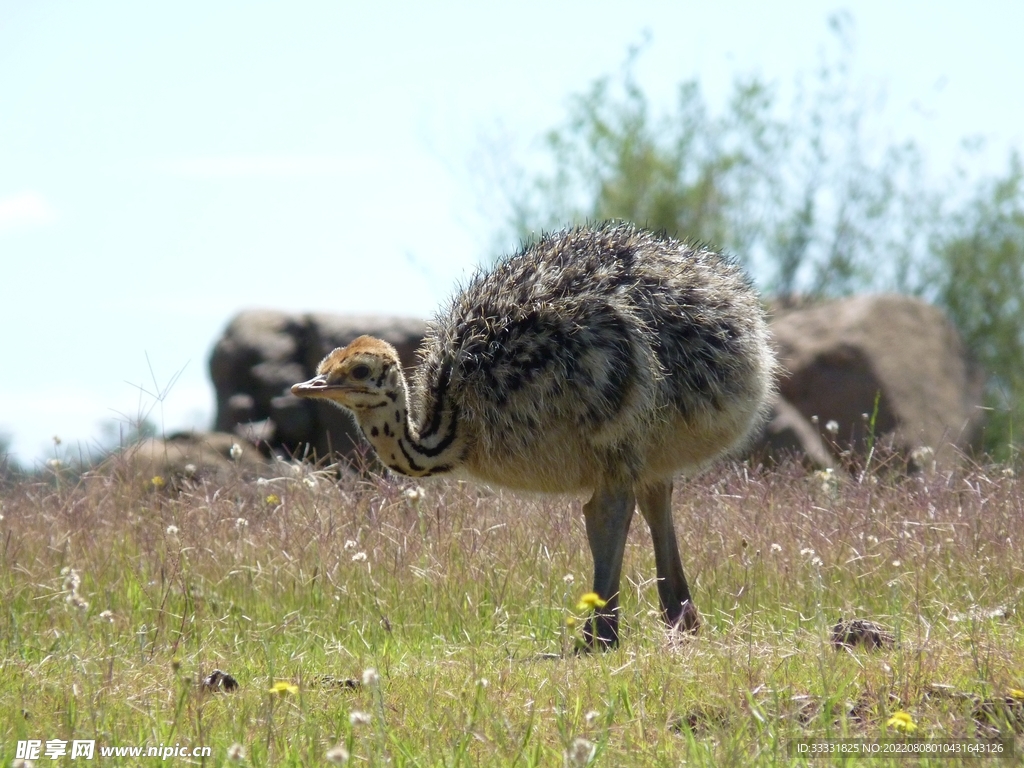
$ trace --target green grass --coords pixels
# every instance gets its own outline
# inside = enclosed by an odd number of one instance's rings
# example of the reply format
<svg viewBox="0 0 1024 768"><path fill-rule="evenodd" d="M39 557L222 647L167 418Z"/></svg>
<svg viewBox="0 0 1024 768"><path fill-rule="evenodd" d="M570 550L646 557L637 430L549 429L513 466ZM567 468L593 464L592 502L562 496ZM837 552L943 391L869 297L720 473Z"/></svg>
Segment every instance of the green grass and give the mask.
<svg viewBox="0 0 1024 768"><path fill-rule="evenodd" d="M676 489L675 514L687 572L705 623L698 638L671 638L660 624L649 535L640 516L633 521L623 580L623 646L611 652L574 656L576 601L589 587L591 565L578 499L524 497L457 482L430 483L419 500L406 495L415 485L390 479L334 481L330 475L281 464L279 479L156 491L147 478L103 474L18 481L0 492L0 765L12 765L18 739L92 739L104 746L210 746L206 765L229 765L229 747L242 745L245 765L315 765L339 743L350 751L349 765L571 766L574 741L606 766L792 764L791 742L814 738L884 738L889 716L905 709L925 739L1015 738L1022 759L1020 707L1007 692L1024 687L1024 486L998 467L897 479L834 482L792 466L770 471L729 464ZM893 650L836 651L829 642L831 627L840 618L868 618L891 627L900 642ZM218 668L239 681L237 692L203 693L197 683ZM376 668L379 684L338 685ZM276 680L297 684L297 693L270 693ZM352 712L369 713L370 724L352 724ZM871 765L915 765L900 758Z"/></svg>

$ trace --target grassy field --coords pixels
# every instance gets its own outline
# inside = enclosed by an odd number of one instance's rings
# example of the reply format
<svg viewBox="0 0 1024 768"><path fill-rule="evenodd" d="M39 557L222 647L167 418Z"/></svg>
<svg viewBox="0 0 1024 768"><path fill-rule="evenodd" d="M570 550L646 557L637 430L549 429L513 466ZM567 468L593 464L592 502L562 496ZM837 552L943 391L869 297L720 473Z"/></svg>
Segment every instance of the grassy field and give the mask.
<svg viewBox="0 0 1024 768"><path fill-rule="evenodd" d="M705 624L698 637L670 637L659 619L649 534L640 515L634 521L623 574L623 646L605 653L573 654L586 611L576 606L592 575L579 500L524 497L452 481L418 486L394 479L344 480L302 466L279 464L277 477L171 490L157 479L113 473L21 480L0 490L0 765L13 765L18 740L95 740L98 763L154 765L159 758L100 758L100 746L209 746L210 758L170 757L166 763L217 765L355 765L633 766L801 764L793 751L798 740L857 738L981 739L1016 747L1015 765L1022 761L1024 721L1024 485L1006 469L978 468L958 474L922 473L908 479L834 479L793 466L770 471L729 464L676 488L675 514L688 574ZM892 648L837 650L829 641L838 619L866 618L889 627L897 642ZM239 688L205 690L200 682L216 669L233 676ZM960 760L878 759L870 765L957 764ZM42 757L36 765L86 763ZM844 764L837 756L807 764Z"/></svg>

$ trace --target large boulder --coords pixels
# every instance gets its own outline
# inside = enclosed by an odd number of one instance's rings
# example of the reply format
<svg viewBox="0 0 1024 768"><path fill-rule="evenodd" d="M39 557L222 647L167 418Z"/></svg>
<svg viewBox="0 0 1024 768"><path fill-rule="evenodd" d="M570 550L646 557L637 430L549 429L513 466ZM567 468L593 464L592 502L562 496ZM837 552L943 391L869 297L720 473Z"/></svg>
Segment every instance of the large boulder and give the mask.
<svg viewBox="0 0 1024 768"><path fill-rule="evenodd" d="M865 451L873 415L875 440L884 440L909 457L919 447L933 450L935 460L944 463L976 444L985 415L980 406L984 381L980 368L972 362L956 331L940 310L918 299L897 295L868 295L836 300L805 308L778 311L771 325L784 372L779 384L781 400L775 414L776 435L801 443L809 425L835 451ZM812 447L802 449L821 465L819 440ZM766 434L772 438L772 424Z"/></svg>
<svg viewBox="0 0 1024 768"><path fill-rule="evenodd" d="M134 478L143 478L144 482L155 487L178 488L185 481L196 482L202 480L223 482L237 476L252 477L264 474L269 470L270 464L254 445L236 435L216 432L181 432L170 435L166 439L148 438L115 453L105 462L105 467Z"/></svg>
<svg viewBox="0 0 1024 768"><path fill-rule="evenodd" d="M350 416L332 405L293 397L290 392L291 385L312 377L320 360L335 348L344 346L360 335L366 334L382 338L395 346L405 366L410 369L416 363L416 352L425 333L425 323L420 320L391 317L333 315L321 313L291 314L266 310L241 311L231 322L215 345L209 362L217 402L216 429L240 435L264 447L293 455L322 459L334 454L353 459L361 449L362 439Z"/></svg>
<svg viewBox="0 0 1024 768"><path fill-rule="evenodd" d="M780 396L775 399L770 417L764 426L760 439L751 453L758 459L773 461L784 456L798 456L806 461L811 467L822 468L831 468L835 466L835 459L815 424L784 398Z"/></svg>

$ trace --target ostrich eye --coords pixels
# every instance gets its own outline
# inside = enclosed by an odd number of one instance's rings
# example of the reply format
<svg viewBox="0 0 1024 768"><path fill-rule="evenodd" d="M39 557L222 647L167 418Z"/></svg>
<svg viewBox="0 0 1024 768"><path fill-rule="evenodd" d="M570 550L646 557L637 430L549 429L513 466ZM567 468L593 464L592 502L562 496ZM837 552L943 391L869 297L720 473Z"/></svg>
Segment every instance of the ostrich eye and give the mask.
<svg viewBox="0 0 1024 768"><path fill-rule="evenodd" d="M350 373L351 378L357 380L366 380L370 375L370 367L364 364L360 364L353 368Z"/></svg>

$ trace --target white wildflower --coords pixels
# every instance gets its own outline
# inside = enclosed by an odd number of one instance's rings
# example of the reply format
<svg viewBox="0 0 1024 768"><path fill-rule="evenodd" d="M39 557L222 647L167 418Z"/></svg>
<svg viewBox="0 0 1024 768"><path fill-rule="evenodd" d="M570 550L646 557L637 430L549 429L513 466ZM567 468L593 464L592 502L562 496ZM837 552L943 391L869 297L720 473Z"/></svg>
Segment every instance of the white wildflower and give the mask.
<svg viewBox="0 0 1024 768"><path fill-rule="evenodd" d="M345 543L343 548L346 550L351 549L357 547L357 541L349 539Z"/></svg>
<svg viewBox="0 0 1024 768"><path fill-rule="evenodd" d="M186 476L191 477L195 475L197 471L196 465L191 463L184 464L184 472Z"/></svg>
<svg viewBox="0 0 1024 768"><path fill-rule="evenodd" d="M229 747L227 751L227 761L234 763L242 762L246 756L246 751L242 745L236 742Z"/></svg>
<svg viewBox="0 0 1024 768"><path fill-rule="evenodd" d="M597 719L601 714L595 710L591 710L586 713L584 718L587 725L592 725Z"/></svg>
<svg viewBox="0 0 1024 768"><path fill-rule="evenodd" d="M418 486L413 488L409 488L404 491L405 498L410 502L414 504L419 503L425 496L425 490Z"/></svg>
<svg viewBox="0 0 1024 768"><path fill-rule="evenodd" d="M106 620L110 623L114 623L114 617L113 613L109 610L104 610L98 615L100 619Z"/></svg>
<svg viewBox="0 0 1024 768"><path fill-rule="evenodd" d="M336 765L340 765L344 764L348 761L350 756L348 751L343 745L338 744L325 753L325 759L330 763Z"/></svg>
<svg viewBox="0 0 1024 768"><path fill-rule="evenodd" d="M596 745L592 742L583 738L577 737L565 753L565 761L566 765L572 768L581 768L589 764L593 758L596 752Z"/></svg>
<svg viewBox="0 0 1024 768"><path fill-rule="evenodd" d="M61 570L61 575L64 576L63 587L64 590L73 593L78 591L81 583L81 577L78 571L73 568L66 567Z"/></svg>
<svg viewBox="0 0 1024 768"><path fill-rule="evenodd" d="M567 585L571 586L575 582L574 575L570 573L563 576L563 582Z"/></svg>
<svg viewBox="0 0 1024 768"><path fill-rule="evenodd" d="M809 547L805 547L800 550L800 556L815 556L815 550Z"/></svg>
<svg viewBox="0 0 1024 768"><path fill-rule="evenodd" d="M839 487L839 480L831 467L814 472L814 477L821 483L820 487L823 492L830 495L835 495Z"/></svg>
<svg viewBox="0 0 1024 768"><path fill-rule="evenodd" d="M80 610L87 610L89 606L89 602L80 595L78 591L81 584L81 577L77 569L66 567L62 569L61 574L64 578L63 583L63 590L67 593L65 596L65 602L69 605Z"/></svg>
<svg viewBox="0 0 1024 768"><path fill-rule="evenodd" d="M835 420L829 420L825 426L825 430L829 433L834 436L838 434L839 430L839 423Z"/></svg>
<svg viewBox="0 0 1024 768"><path fill-rule="evenodd" d="M249 523L247 519L242 517L238 517L235 521L235 528L239 530L248 527Z"/></svg>
<svg viewBox="0 0 1024 768"><path fill-rule="evenodd" d="M354 562L363 562L367 560L367 554L363 550L352 555L351 560Z"/></svg>
<svg viewBox="0 0 1024 768"><path fill-rule="evenodd" d="M243 449L241 447L238 443L233 443L230 449L229 453L232 460L238 461L241 457L243 453Z"/></svg>
<svg viewBox="0 0 1024 768"><path fill-rule="evenodd" d="M930 460L934 457L934 449L929 446L919 446L912 450L910 458L916 464L920 467L922 467Z"/></svg>
<svg viewBox="0 0 1024 768"><path fill-rule="evenodd" d="M356 710L351 712L349 718L351 725L355 726L366 725L370 725L372 718L370 713Z"/></svg>
<svg viewBox="0 0 1024 768"><path fill-rule="evenodd" d="M166 535L173 537L178 535L180 529L176 525L172 524L167 526L166 531Z"/></svg>
<svg viewBox="0 0 1024 768"><path fill-rule="evenodd" d="M773 553L778 553L782 551L782 546L777 543L772 543L770 547L770 551Z"/></svg>
<svg viewBox="0 0 1024 768"><path fill-rule="evenodd" d="M362 681L363 685L368 687L377 686L380 681L380 676L376 669L372 668L366 668L362 674Z"/></svg>

